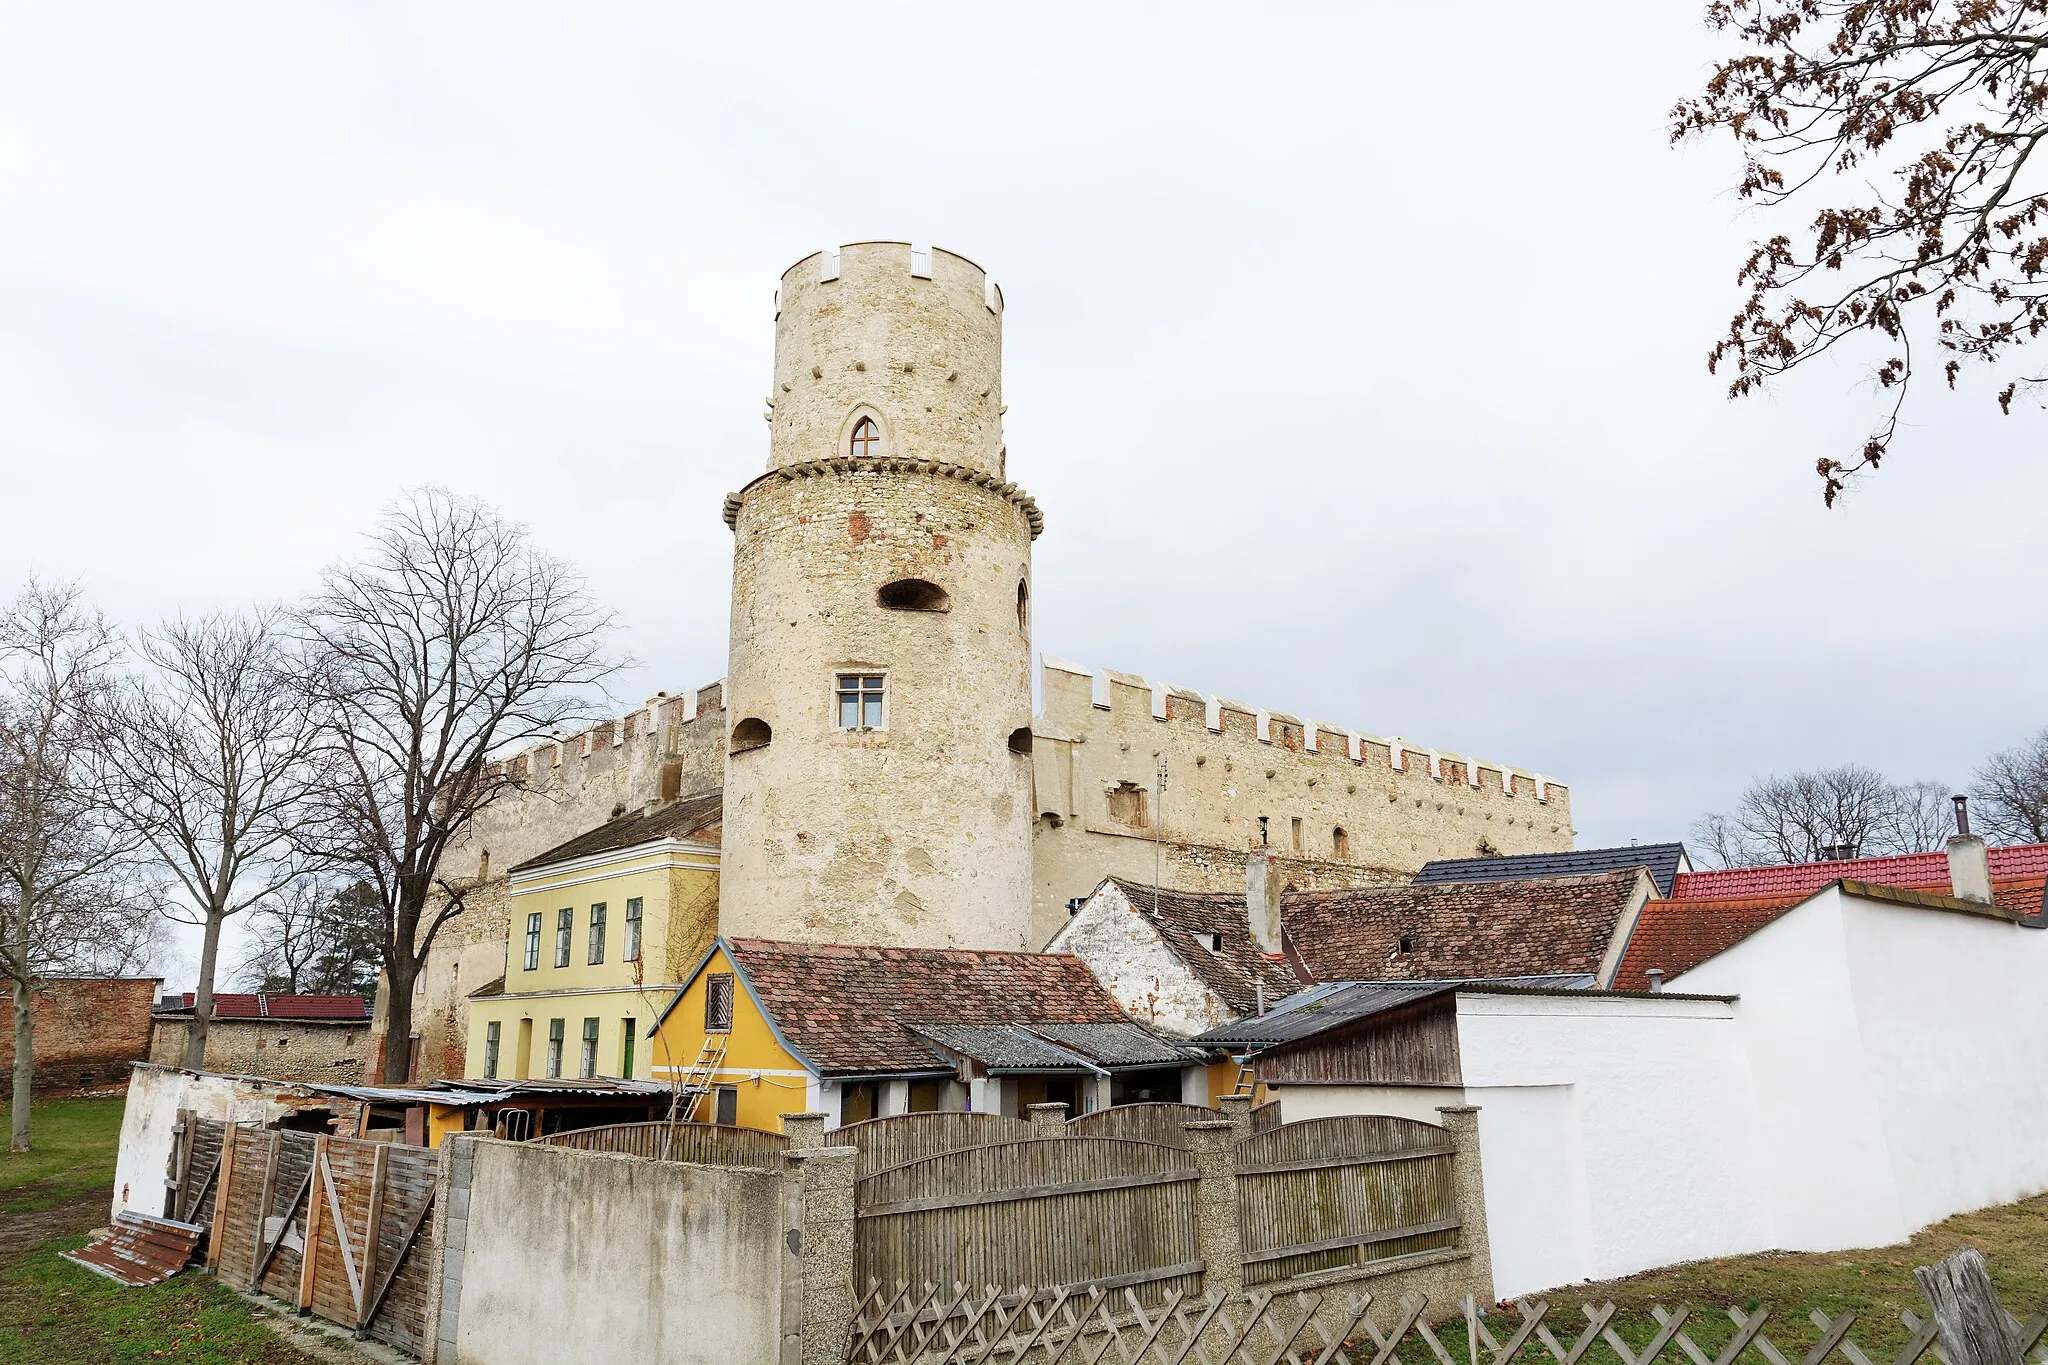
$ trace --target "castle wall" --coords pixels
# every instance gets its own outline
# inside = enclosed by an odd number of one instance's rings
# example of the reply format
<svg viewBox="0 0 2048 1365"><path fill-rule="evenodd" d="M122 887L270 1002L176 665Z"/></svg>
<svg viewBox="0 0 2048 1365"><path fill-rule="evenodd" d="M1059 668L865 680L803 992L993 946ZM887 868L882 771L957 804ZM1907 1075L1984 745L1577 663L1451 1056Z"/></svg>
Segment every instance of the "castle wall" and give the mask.
<svg viewBox="0 0 2048 1365"><path fill-rule="evenodd" d="M1150 883L1154 875L1154 821L1158 823L1160 880L1184 890L1242 890L1245 853L1260 845L1260 815L1289 883L1298 889L1330 889L1404 881L1433 858L1569 850L1573 837L1567 788L1520 769L1297 718L1107 670L1098 672L1048 657L1042 660L1041 710L1034 725L1033 934L1042 946L1067 923L1067 900L1089 895L1108 874ZM1162 756L1169 767L1163 814L1153 810L1155 773Z"/></svg>

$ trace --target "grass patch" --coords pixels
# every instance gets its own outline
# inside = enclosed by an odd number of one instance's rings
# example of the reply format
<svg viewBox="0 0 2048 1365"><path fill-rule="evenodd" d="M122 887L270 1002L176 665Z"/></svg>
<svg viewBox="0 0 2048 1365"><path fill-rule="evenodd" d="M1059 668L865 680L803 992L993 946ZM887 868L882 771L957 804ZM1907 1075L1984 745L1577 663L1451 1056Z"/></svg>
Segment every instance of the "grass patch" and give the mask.
<svg viewBox="0 0 2048 1365"><path fill-rule="evenodd" d="M65 1365L85 1361L124 1365L307 1365L308 1359L265 1326L262 1314L210 1276L189 1271L161 1284L139 1289L124 1287L61 1259L58 1252L83 1243L75 1237L55 1242L0 1266L0 1361L10 1365Z"/></svg>
<svg viewBox="0 0 2048 1365"><path fill-rule="evenodd" d="M19 1213L56 1205L93 1192L110 1192L125 1100L123 1096L39 1100L32 1108L32 1151L19 1154L0 1151L0 1214ZM11 1122L11 1108L0 1106L0 1126Z"/></svg>

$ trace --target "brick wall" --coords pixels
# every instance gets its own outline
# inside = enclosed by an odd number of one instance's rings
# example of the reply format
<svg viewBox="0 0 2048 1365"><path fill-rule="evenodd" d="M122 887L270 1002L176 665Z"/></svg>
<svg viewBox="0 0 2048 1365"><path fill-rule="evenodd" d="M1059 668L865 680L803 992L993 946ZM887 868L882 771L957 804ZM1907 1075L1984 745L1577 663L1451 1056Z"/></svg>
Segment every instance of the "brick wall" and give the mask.
<svg viewBox="0 0 2048 1365"><path fill-rule="evenodd" d="M147 1058L151 1040L151 1012L161 982L156 978L66 979L51 980L32 996L34 1084L37 1091L55 1091L126 1083L130 1063ZM11 1070L14 1059L12 1024L0 1031L0 1069Z"/></svg>
<svg viewBox="0 0 2048 1365"><path fill-rule="evenodd" d="M213 1072L340 1084L361 1084L368 1051L369 1021L268 1019L215 1019L209 1029L204 1069ZM190 1020L174 1016L157 1019L150 1039L148 1060L160 1066L182 1066Z"/></svg>

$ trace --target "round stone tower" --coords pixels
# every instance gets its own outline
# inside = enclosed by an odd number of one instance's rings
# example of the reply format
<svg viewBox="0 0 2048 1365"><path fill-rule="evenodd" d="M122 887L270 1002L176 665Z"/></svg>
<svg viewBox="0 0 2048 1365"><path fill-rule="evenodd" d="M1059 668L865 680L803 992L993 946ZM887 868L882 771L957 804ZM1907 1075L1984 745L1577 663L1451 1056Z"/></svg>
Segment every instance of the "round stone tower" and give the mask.
<svg viewBox="0 0 2048 1365"><path fill-rule="evenodd" d="M1030 546L1043 524L1035 502L1005 479L1000 376L1001 295L979 266L947 251L870 241L807 257L785 272L778 296L769 471L726 499L725 518L735 533L720 921L722 933L808 941L1001 949L1031 948Z"/></svg>

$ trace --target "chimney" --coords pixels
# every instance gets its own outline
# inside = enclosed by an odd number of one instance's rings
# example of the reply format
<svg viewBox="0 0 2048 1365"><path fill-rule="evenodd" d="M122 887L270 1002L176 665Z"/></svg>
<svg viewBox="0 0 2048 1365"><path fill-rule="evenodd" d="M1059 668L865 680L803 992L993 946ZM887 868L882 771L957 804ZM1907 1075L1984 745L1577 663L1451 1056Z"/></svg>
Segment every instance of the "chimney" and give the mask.
<svg viewBox="0 0 2048 1365"><path fill-rule="evenodd" d="M1270 850L1262 847L1248 853L1246 867L1246 901L1250 932L1265 952L1275 954L1282 952L1282 930L1281 899L1285 881Z"/></svg>
<svg viewBox="0 0 2048 1365"><path fill-rule="evenodd" d="M1957 832L1947 840L1947 853L1952 891L1957 899L1988 904L1994 902L1987 849L1984 839L1970 833L1966 796L1956 794L1954 801Z"/></svg>
<svg viewBox="0 0 2048 1365"><path fill-rule="evenodd" d="M1647 970L1645 974L1648 980L1648 989L1650 993L1662 993L1664 983L1664 972L1660 969L1652 968Z"/></svg>

